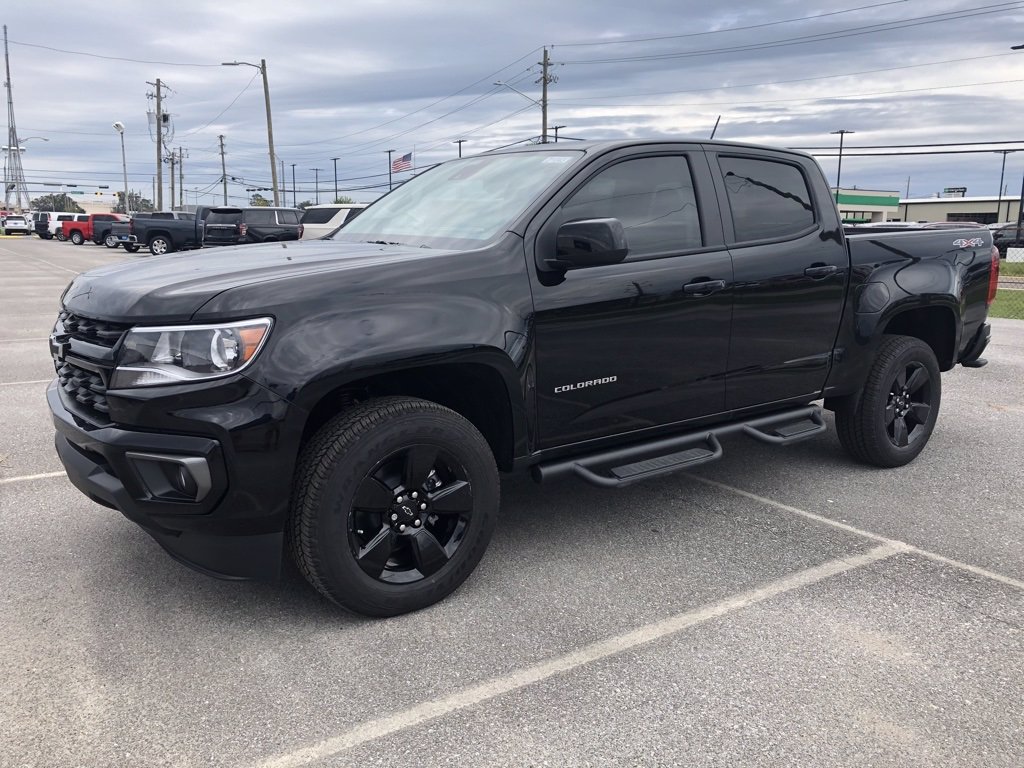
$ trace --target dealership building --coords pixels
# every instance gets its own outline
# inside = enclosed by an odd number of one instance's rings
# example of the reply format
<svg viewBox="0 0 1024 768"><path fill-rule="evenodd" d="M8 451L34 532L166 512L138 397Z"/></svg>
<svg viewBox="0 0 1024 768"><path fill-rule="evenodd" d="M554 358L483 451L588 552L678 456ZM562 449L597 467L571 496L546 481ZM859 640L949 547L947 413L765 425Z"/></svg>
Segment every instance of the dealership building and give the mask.
<svg viewBox="0 0 1024 768"><path fill-rule="evenodd" d="M832 189L844 223L876 223L890 221L912 222L967 221L988 224L1003 222L1016 222L1020 212L1020 196L981 196L977 197L949 196L922 198L901 198L899 191L871 190L852 188Z"/></svg>

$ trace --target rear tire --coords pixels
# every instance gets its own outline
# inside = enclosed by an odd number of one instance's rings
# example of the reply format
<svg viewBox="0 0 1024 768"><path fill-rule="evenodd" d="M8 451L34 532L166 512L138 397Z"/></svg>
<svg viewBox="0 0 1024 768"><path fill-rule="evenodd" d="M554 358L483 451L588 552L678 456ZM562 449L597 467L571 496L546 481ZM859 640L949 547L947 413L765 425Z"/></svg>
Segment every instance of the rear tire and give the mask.
<svg viewBox="0 0 1024 768"><path fill-rule="evenodd" d="M108 248L114 249L118 248L120 244L116 237L111 234L107 234L104 239L104 245Z"/></svg>
<svg viewBox="0 0 1024 768"><path fill-rule="evenodd" d="M71 232L70 241L75 245L82 245L84 242L84 237L81 232L77 231Z"/></svg>
<svg viewBox="0 0 1024 768"><path fill-rule="evenodd" d="M846 399L835 410L836 425L840 442L849 454L860 462L887 468L903 466L918 456L928 442L937 419L941 400L941 381L937 360L931 347L919 339L905 336L885 336L859 397Z"/></svg>
<svg viewBox="0 0 1024 768"><path fill-rule="evenodd" d="M136 244L126 243L123 248L129 253L135 254L139 250L140 246Z"/></svg>
<svg viewBox="0 0 1024 768"><path fill-rule="evenodd" d="M149 250L152 255L163 255L172 252L173 249L168 238L162 235L158 235L149 240Z"/></svg>
<svg viewBox="0 0 1024 768"><path fill-rule="evenodd" d="M402 397L388 397L369 401L340 414L323 426L303 450L297 469L288 534L293 555L302 574L321 594L344 609L369 616L386 617L421 609L442 599L459 587L479 562L493 533L499 502L499 477L489 445L476 428L460 415L434 402Z"/></svg>
<svg viewBox="0 0 1024 768"><path fill-rule="evenodd" d="M67 239L64 234L63 231L57 231L54 235L58 241L63 242L65 242Z"/></svg>

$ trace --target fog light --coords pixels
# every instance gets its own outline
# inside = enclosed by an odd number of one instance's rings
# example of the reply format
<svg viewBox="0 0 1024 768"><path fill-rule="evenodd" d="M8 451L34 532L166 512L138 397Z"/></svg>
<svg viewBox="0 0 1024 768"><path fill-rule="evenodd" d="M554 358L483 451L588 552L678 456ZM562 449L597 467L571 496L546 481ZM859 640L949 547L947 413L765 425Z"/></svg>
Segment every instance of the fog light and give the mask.
<svg viewBox="0 0 1024 768"><path fill-rule="evenodd" d="M208 463L204 457L189 457L129 452L125 455L132 463L150 498L164 501L199 503L212 489L212 481Z"/></svg>

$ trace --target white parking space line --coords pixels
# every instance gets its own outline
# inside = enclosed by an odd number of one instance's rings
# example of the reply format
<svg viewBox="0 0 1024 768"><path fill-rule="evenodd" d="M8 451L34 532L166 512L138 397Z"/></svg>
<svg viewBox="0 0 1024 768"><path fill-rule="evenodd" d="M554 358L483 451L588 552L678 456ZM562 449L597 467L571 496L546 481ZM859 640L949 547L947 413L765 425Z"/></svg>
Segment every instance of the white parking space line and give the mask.
<svg viewBox="0 0 1024 768"><path fill-rule="evenodd" d="M60 471L45 473L31 475L0 479L0 484L6 484L43 479L66 476L66 471Z"/></svg>
<svg viewBox="0 0 1024 768"><path fill-rule="evenodd" d="M486 701L608 657L639 648L697 625L748 607L777 596L880 561L906 551L907 547L886 543L863 554L835 559L820 565L797 572L752 590L728 597L719 602L686 612L586 646L546 661L385 717L366 722L346 732L293 752L276 756L257 764L261 768L291 768L330 758L361 744L387 736Z"/></svg>
<svg viewBox="0 0 1024 768"><path fill-rule="evenodd" d="M27 385L41 384L48 383L53 379L44 379L42 380L16 381L14 382L0 382L0 387Z"/></svg>
<svg viewBox="0 0 1024 768"><path fill-rule="evenodd" d="M687 475L692 479L701 483L718 488L805 518L826 525L884 544L901 547L914 554L1024 591L1024 581L1020 580L919 548L909 544L840 522L833 520L822 515L795 507L722 483L693 475Z"/></svg>
<svg viewBox="0 0 1024 768"><path fill-rule="evenodd" d="M49 341L48 337L35 338L24 338L4 339L0 339L0 343L9 343L28 342L32 342Z"/></svg>
<svg viewBox="0 0 1024 768"><path fill-rule="evenodd" d="M21 261L26 261L44 264L56 269L75 275L81 274L78 270L73 270L36 257L27 256L27 255L1 247L0 246L0 251L16 257Z"/></svg>

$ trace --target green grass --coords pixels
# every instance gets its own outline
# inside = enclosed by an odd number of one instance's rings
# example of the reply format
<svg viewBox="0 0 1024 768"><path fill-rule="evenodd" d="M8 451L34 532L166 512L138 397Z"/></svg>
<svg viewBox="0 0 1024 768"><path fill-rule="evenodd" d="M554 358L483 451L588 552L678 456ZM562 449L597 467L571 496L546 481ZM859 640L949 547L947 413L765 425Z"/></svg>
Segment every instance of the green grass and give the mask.
<svg viewBox="0 0 1024 768"><path fill-rule="evenodd" d="M1014 290L1002 289L997 291L995 300L990 308L989 315L993 317L1024 320L1024 290Z"/></svg>
<svg viewBox="0 0 1024 768"><path fill-rule="evenodd" d="M1000 274L1004 276L1024 276L1024 262L1007 262L1004 260L1000 260Z"/></svg>

